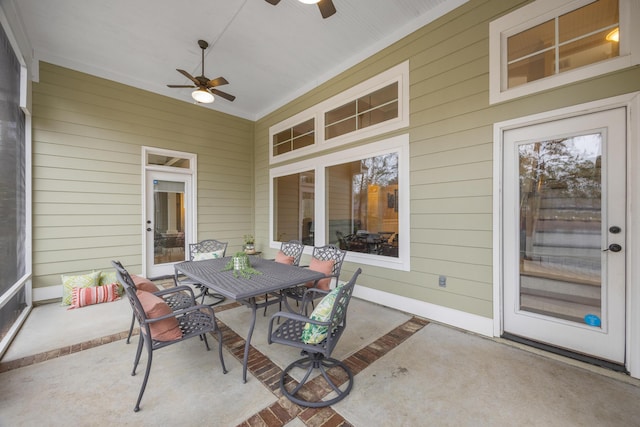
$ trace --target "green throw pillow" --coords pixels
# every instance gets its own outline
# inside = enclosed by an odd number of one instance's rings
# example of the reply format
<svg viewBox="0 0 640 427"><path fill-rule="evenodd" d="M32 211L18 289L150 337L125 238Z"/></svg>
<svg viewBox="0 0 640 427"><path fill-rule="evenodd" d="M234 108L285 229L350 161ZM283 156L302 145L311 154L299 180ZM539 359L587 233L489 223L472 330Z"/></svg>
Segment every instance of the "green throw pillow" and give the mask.
<svg viewBox="0 0 640 427"><path fill-rule="evenodd" d="M61 275L63 290L62 305L71 305L72 301L72 292L73 288L83 288L95 286L99 286L101 271L95 271L89 274L72 276Z"/></svg>
<svg viewBox="0 0 640 427"><path fill-rule="evenodd" d="M122 296L124 292L124 288L119 282L116 275L115 270L110 272L101 272L99 279L99 286L109 285L114 283L117 284L117 291L119 296Z"/></svg>
<svg viewBox="0 0 640 427"><path fill-rule="evenodd" d="M330 320L331 311L332 311L336 297L341 287L342 286L336 288L326 295L315 308L311 314L310 319L324 322ZM328 331L328 327L309 323L306 323L301 336L302 341L307 344L317 344L322 342L327 337Z"/></svg>

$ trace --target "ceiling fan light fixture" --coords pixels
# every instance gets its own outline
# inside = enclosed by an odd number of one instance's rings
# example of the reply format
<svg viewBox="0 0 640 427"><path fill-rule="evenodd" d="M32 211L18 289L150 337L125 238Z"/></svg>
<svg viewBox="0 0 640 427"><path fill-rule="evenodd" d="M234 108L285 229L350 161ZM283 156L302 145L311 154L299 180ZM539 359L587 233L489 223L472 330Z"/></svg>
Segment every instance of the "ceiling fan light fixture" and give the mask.
<svg viewBox="0 0 640 427"><path fill-rule="evenodd" d="M215 99L213 95L207 90L204 88L200 88L192 92L192 97L196 102L203 103L213 103Z"/></svg>
<svg viewBox="0 0 640 427"><path fill-rule="evenodd" d="M298 0L302 3L307 4L315 4L319 3L320 0Z"/></svg>

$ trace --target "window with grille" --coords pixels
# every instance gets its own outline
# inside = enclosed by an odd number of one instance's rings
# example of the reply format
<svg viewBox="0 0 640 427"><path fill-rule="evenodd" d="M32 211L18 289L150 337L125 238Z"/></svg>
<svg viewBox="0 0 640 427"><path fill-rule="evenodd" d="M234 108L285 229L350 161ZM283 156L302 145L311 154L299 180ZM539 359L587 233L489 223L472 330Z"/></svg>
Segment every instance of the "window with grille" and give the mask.
<svg viewBox="0 0 640 427"><path fill-rule="evenodd" d="M637 50L638 29L631 27L632 18L640 14L638 5L632 6L633 0L577 0L561 2L549 0L538 0L492 22L490 26L490 98L492 103L519 97L621 69L638 63Z"/></svg>

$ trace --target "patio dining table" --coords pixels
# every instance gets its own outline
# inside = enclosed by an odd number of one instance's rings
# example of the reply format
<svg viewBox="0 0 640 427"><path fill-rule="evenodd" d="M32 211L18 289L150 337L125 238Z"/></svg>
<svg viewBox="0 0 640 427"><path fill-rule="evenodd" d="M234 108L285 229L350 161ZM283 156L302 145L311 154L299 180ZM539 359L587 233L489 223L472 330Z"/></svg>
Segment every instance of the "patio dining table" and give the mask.
<svg viewBox="0 0 640 427"><path fill-rule="evenodd" d="M180 274L184 275L217 293L246 305L252 309L252 316L245 344L243 363L243 382L247 382L247 365L251 339L255 325L257 309L277 302L277 300L258 302L257 297L324 278L324 274L309 269L280 263L255 257L251 259L251 266L261 274L253 274L250 278L246 278L241 275L235 276L233 270L224 270L232 257L197 261L186 261L174 265L176 277Z"/></svg>

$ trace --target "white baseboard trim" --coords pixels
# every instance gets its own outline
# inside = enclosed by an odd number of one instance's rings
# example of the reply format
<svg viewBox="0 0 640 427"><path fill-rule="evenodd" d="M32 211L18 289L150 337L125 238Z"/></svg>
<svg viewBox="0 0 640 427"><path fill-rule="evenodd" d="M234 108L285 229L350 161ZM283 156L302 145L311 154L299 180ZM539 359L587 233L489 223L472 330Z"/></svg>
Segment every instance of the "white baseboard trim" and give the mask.
<svg viewBox="0 0 640 427"><path fill-rule="evenodd" d="M424 318L489 337L493 337L493 319L484 317L437 305L361 286L356 284L353 295L358 298L419 316Z"/></svg>
<svg viewBox="0 0 640 427"><path fill-rule="evenodd" d="M36 288L32 288L32 296L33 302L45 301L48 300L57 299L62 297L62 285L57 285L53 286L44 287Z"/></svg>

